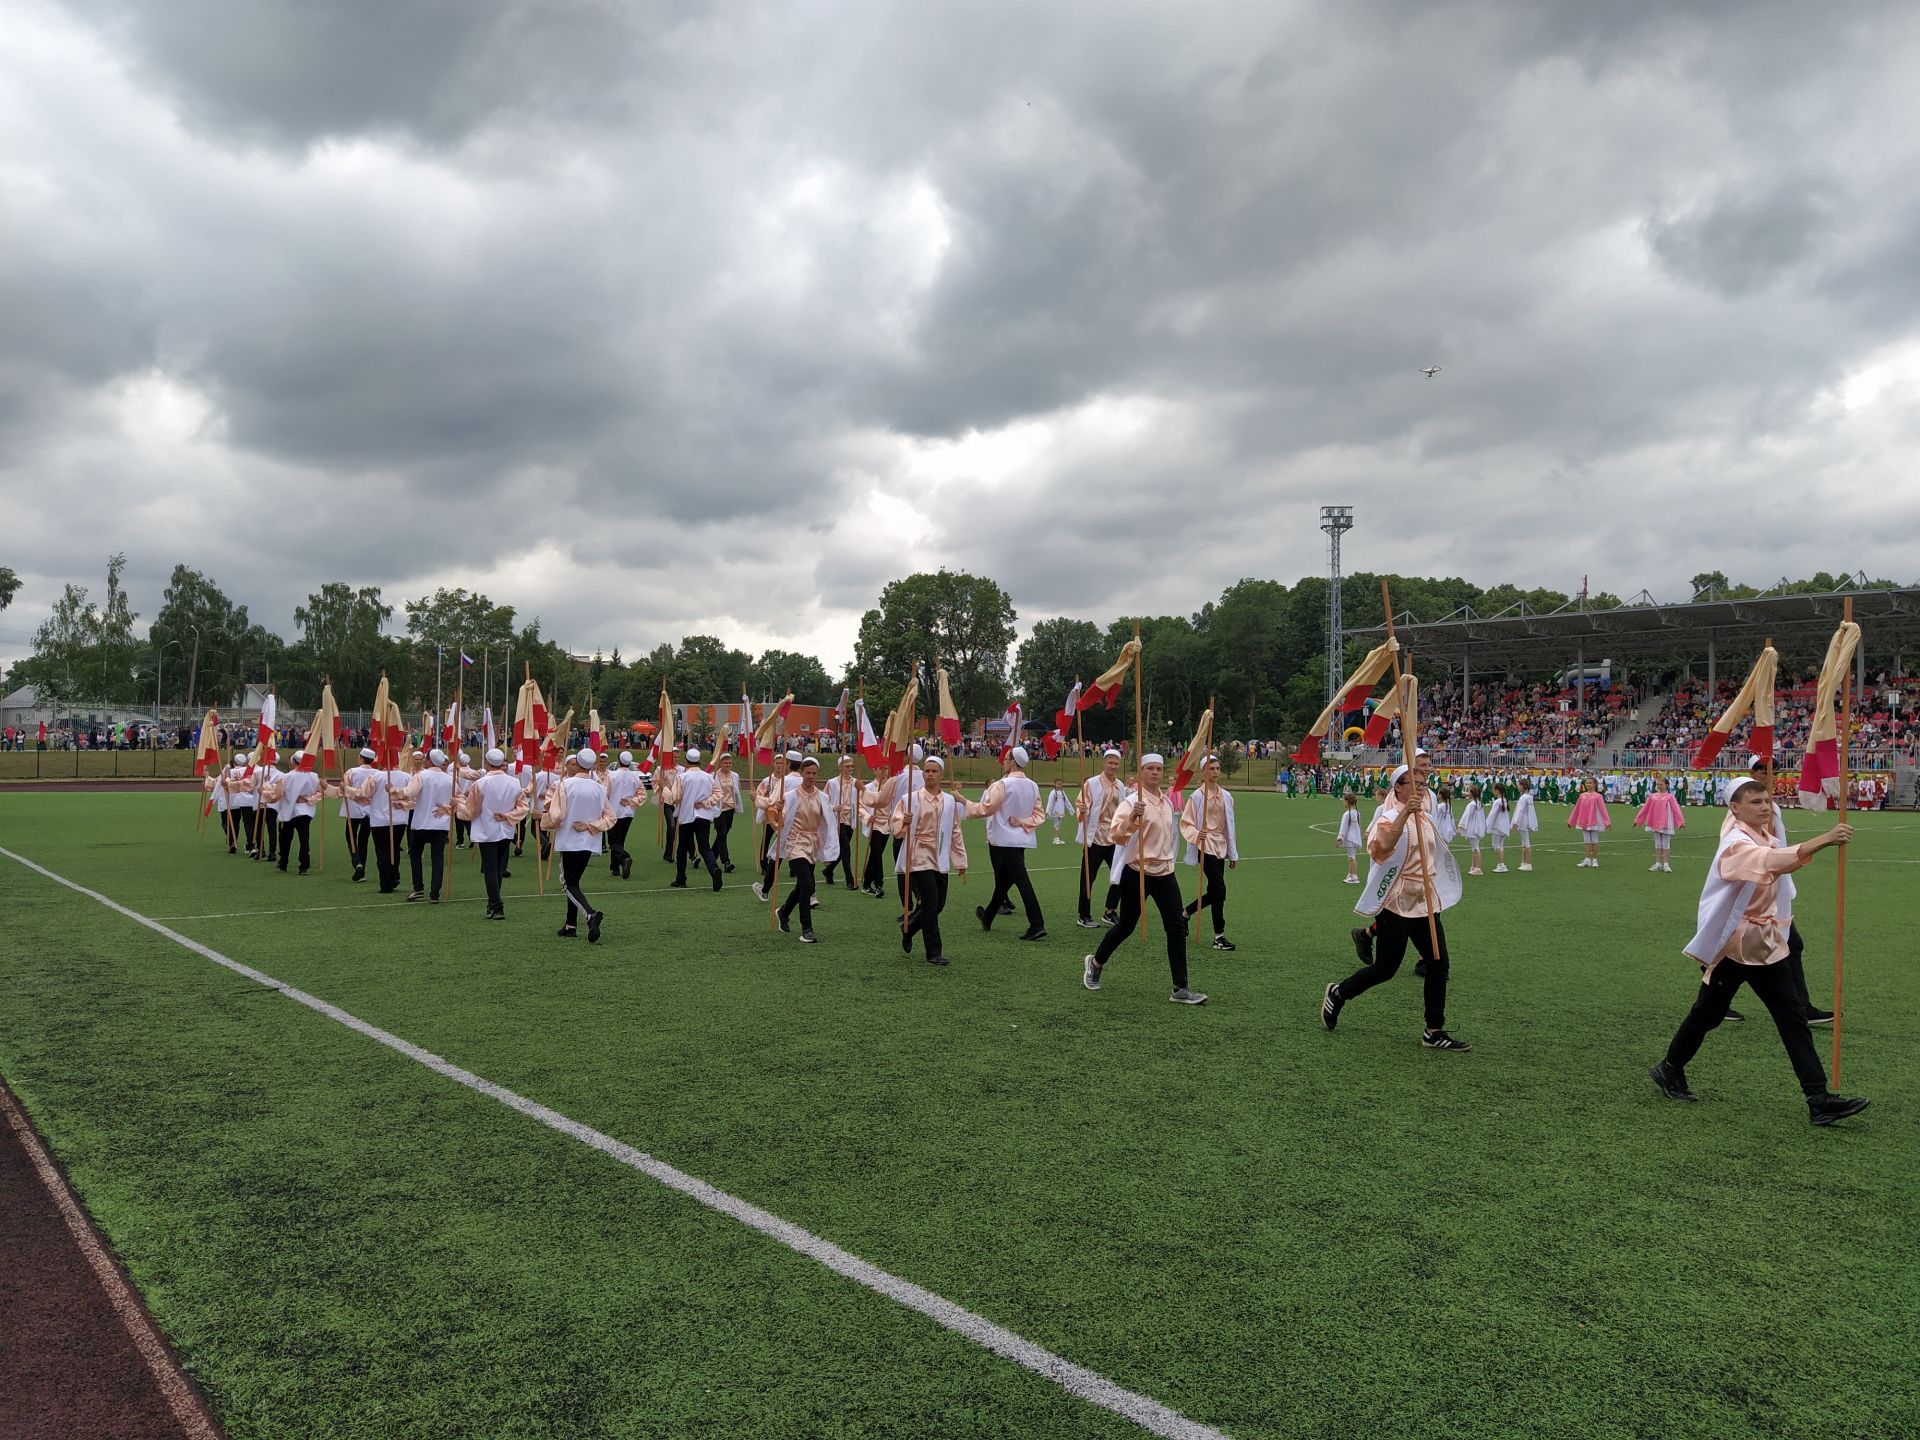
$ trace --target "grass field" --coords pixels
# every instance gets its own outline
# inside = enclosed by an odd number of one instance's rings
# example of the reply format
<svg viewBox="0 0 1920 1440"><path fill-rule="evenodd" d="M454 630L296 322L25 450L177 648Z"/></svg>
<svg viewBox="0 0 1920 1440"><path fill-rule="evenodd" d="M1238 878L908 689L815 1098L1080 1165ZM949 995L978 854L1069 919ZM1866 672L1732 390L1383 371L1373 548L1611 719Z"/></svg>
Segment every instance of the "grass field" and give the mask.
<svg viewBox="0 0 1920 1440"><path fill-rule="evenodd" d="M1331 1037L1316 1019L1321 987L1353 966L1332 803L1244 795L1230 915L1237 954L1194 953L1206 1008L1172 1007L1156 931L1120 950L1098 995L1080 989L1071 846L1033 853L1052 939L1021 945L1010 921L981 936L969 913L987 895L984 840L947 910L949 969L901 958L889 903L824 891L817 948L769 934L742 867L724 894L667 890L658 854L640 845L632 883L595 879L610 918L600 947L553 939L559 902L533 899L531 860L516 865L505 926L481 923L477 869L464 853L449 906L404 906L347 882L335 823L325 875L281 876L192 837L187 795L9 795L0 802L0 844L247 964L745 1199L1229 1436L1886 1436L1920 1434L1919 980L1911 968L1920 818L1869 815L1850 859L1844 1088L1876 1101L1857 1122L1814 1130L1765 1014L1715 1032L1689 1073L1705 1104L1670 1104L1643 1077L1690 1001L1696 973L1680 956L1719 811L1692 811L1670 875L1647 874L1644 845L1615 831L1598 872L1576 869L1561 808L1546 807L1537 872L1475 879L1448 925L1455 969L1449 1023L1473 1054L1424 1052L1411 973L1351 1004ZM235 1437L654 1436L1134 1436L1136 1427L591 1150L1 857L0 1063ZM1823 855L1802 878L1800 909L1817 1001L1830 991L1834 865Z"/></svg>

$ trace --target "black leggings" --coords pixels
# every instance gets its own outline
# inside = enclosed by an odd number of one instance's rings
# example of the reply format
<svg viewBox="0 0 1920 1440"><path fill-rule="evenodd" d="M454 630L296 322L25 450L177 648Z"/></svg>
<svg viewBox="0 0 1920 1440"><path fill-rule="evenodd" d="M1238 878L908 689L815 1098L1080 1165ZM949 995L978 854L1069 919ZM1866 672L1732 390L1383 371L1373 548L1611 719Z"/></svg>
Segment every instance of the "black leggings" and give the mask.
<svg viewBox="0 0 1920 1440"><path fill-rule="evenodd" d="M788 862L792 885L789 895L779 908L780 917L784 920L798 907L800 913L801 930L806 931L811 930L811 901L815 892L815 867L811 860L793 859Z"/></svg>
<svg viewBox="0 0 1920 1440"><path fill-rule="evenodd" d="M881 831L869 831L866 838L868 847L863 868L862 885L868 887L880 887L883 880L887 835Z"/></svg>
<svg viewBox="0 0 1920 1440"><path fill-rule="evenodd" d="M487 910L489 914L500 913L504 910L501 893L502 878L508 867L508 856L511 842L507 840L477 842L480 857L482 874L487 896Z"/></svg>
<svg viewBox="0 0 1920 1440"><path fill-rule="evenodd" d="M1227 897L1226 862L1223 857L1203 855L1201 860L1202 876L1201 892L1187 908L1186 914L1192 916L1204 907L1211 908L1214 936L1222 936L1225 932L1225 902Z"/></svg>
<svg viewBox="0 0 1920 1440"><path fill-rule="evenodd" d="M1425 965L1424 978L1425 1024L1429 1030L1444 1029L1449 962L1444 925L1436 915L1432 925L1439 942L1438 953L1434 953L1427 917L1405 917L1383 908L1374 921L1374 960L1337 984L1339 998L1348 1001L1395 976L1410 942Z"/></svg>
<svg viewBox="0 0 1920 1440"><path fill-rule="evenodd" d="M1743 982L1750 986L1766 1007L1775 1025L1805 1096L1814 1096L1827 1092L1827 1078L1808 1029L1802 992L1785 960L1762 966L1744 965L1728 959L1719 961L1703 982L1695 1002L1673 1037L1665 1058L1668 1064L1681 1069L1698 1053L1706 1034L1724 1019L1736 991Z"/></svg>
<svg viewBox="0 0 1920 1440"><path fill-rule="evenodd" d="M565 926L575 927L581 912L591 918L599 913L586 898L581 884L590 863L597 853L589 850L569 850L559 852L562 872L562 886L567 902Z"/></svg>
<svg viewBox="0 0 1920 1440"><path fill-rule="evenodd" d="M1037 895L1026 868L1026 850L1020 847L989 845L990 864L995 880L995 887L985 909L988 928L1013 890L1017 890L1021 896L1029 930L1038 930L1045 926Z"/></svg>
<svg viewBox="0 0 1920 1440"><path fill-rule="evenodd" d="M437 900L440 895L444 879L448 837L448 831L411 828L409 834L409 855L412 884L415 894L425 889L430 897ZM431 863L430 867L431 881L430 887L424 884L423 852L430 852Z"/></svg>
<svg viewBox="0 0 1920 1440"><path fill-rule="evenodd" d="M303 873L309 869L309 835L312 815L300 813L281 823L280 830L279 869L286 871L296 837L299 849L298 870Z"/></svg>
<svg viewBox="0 0 1920 1440"><path fill-rule="evenodd" d="M715 879L720 875L719 863L712 850L709 837L710 821L703 819L695 819L679 827L676 851L676 883L685 882L688 861L697 852L701 863Z"/></svg>
<svg viewBox="0 0 1920 1440"><path fill-rule="evenodd" d="M1146 896L1158 907L1166 937L1169 967L1174 989L1184 989L1188 984L1186 922L1176 874L1145 877ZM1097 964L1104 967L1122 944L1133 934L1141 919L1139 874L1131 864L1123 867L1117 882L1120 890L1118 923L1103 935L1094 956Z"/></svg>
<svg viewBox="0 0 1920 1440"><path fill-rule="evenodd" d="M843 872L845 888L852 890L855 886L852 857L853 853L852 840L854 831L851 826L842 823L838 828L840 849L838 858L824 867L824 882L830 885L833 881L833 871L837 865Z"/></svg>
<svg viewBox="0 0 1920 1440"><path fill-rule="evenodd" d="M1103 865L1109 869L1109 880L1102 912L1113 912L1118 904L1118 883L1111 867L1115 848L1112 844L1091 844L1086 845L1086 860L1081 874L1078 911L1080 919L1091 919L1091 884Z"/></svg>
<svg viewBox="0 0 1920 1440"><path fill-rule="evenodd" d="M720 863L724 866L732 866L727 838L735 818L736 812L732 810L722 810L714 822L714 851Z"/></svg>
<svg viewBox="0 0 1920 1440"><path fill-rule="evenodd" d="M617 872L621 869L621 862L626 854L626 840L633 821L630 813L616 820L608 833L611 869Z"/></svg>
<svg viewBox="0 0 1920 1440"><path fill-rule="evenodd" d="M908 917L907 932L909 938L917 932L922 938L927 959L941 958L944 954L939 918L947 899L949 875L937 870L914 871L911 881L914 902Z"/></svg>

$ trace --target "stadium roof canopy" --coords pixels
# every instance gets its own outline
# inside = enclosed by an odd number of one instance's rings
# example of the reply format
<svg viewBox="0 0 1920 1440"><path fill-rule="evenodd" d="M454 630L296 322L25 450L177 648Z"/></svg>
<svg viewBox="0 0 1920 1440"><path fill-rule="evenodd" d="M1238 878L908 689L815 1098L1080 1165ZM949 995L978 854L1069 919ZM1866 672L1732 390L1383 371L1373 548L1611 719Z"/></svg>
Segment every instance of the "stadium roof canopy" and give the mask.
<svg viewBox="0 0 1920 1440"><path fill-rule="evenodd" d="M1699 598L1683 603L1662 603L1643 590L1616 608L1593 608L1576 598L1550 611L1529 610L1523 601L1484 616L1466 606L1439 620L1420 622L1405 614L1394 617L1399 642L1414 652L1421 669L1467 665L1476 670L1572 663L1578 654L1590 665L1604 660L1723 657L1736 666L1769 637L1780 650L1821 652L1843 616L1844 601L1852 598L1854 619L1862 628L1861 654L1884 664L1899 656L1920 657L1920 588L1846 588L1818 594L1767 592L1748 598ZM1347 630L1346 637L1377 645L1385 636L1385 625Z"/></svg>

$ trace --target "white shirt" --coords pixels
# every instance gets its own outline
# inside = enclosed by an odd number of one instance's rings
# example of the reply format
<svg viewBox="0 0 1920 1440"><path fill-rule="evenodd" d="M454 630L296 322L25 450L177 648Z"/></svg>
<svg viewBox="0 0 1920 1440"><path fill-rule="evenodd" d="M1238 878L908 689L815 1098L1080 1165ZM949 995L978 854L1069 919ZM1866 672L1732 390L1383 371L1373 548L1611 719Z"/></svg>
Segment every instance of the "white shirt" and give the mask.
<svg viewBox="0 0 1920 1440"><path fill-rule="evenodd" d="M316 806L314 800L318 793L320 785L319 779L313 772L296 770L282 776L283 801L283 818L292 819L305 815L314 815Z"/></svg>
<svg viewBox="0 0 1920 1440"><path fill-rule="evenodd" d="M406 811L391 808L388 792L389 787L396 791L404 790L412 778L399 769L383 771L376 769L370 773L374 783L373 793L367 805L367 818L371 826L377 828L392 825L404 828L408 823Z"/></svg>
<svg viewBox="0 0 1920 1440"><path fill-rule="evenodd" d="M378 776L379 772L370 765L362 764L347 771L343 777L343 788L357 788L365 784L367 780ZM346 817L351 820L363 819L367 814L367 807L351 799L343 797L343 811Z"/></svg>
<svg viewBox="0 0 1920 1440"><path fill-rule="evenodd" d="M607 793L596 780L584 775L575 775L560 782L563 816L560 827L552 832L554 850L563 852L600 851L602 833L597 830L577 831L573 827L576 822L599 822L604 818L608 806Z"/></svg>
<svg viewBox="0 0 1920 1440"><path fill-rule="evenodd" d="M416 787L414 805L411 816L411 827L414 831L444 833L449 830L451 816L434 814L439 806L451 804L453 777L444 769L431 767L416 774L414 780Z"/></svg>
<svg viewBox="0 0 1920 1440"><path fill-rule="evenodd" d="M624 807L621 802L635 795L641 788L642 778L636 769L622 766L609 772L607 794L615 809L616 819L632 819L634 808Z"/></svg>
<svg viewBox="0 0 1920 1440"><path fill-rule="evenodd" d="M1012 770L1002 775L1003 799L998 809L986 817L986 836L990 846L1021 848L1033 848L1037 842L1035 832L1013 823L1016 819L1029 820L1040 803L1038 785L1022 771Z"/></svg>
<svg viewBox="0 0 1920 1440"><path fill-rule="evenodd" d="M226 773L228 802L229 808L253 808L258 804L255 789L255 777L247 777L246 768L236 765L228 768Z"/></svg>
<svg viewBox="0 0 1920 1440"><path fill-rule="evenodd" d="M711 820L717 817L718 805L714 798L712 777L704 770L695 767L682 770L680 780L680 798L674 814L677 826L687 825L698 819Z"/></svg>
<svg viewBox="0 0 1920 1440"><path fill-rule="evenodd" d="M474 783L479 795L479 810L471 825L471 835L476 843L505 842L513 836L514 826L494 818L495 812L508 813L521 806L525 793L517 779L502 770L492 770Z"/></svg>

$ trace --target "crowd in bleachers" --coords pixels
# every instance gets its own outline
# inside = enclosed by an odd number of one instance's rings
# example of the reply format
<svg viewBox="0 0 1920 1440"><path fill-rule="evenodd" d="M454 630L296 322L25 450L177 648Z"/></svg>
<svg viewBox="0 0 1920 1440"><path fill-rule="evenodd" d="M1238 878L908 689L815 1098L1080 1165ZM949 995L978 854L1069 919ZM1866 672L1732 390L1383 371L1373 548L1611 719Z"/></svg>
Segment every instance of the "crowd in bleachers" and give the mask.
<svg viewBox="0 0 1920 1440"><path fill-rule="evenodd" d="M1462 688L1448 683L1421 697L1420 728L1422 745L1434 753L1549 751L1579 756L1593 753L1637 701L1636 691L1624 686L1589 692L1587 710L1581 713L1575 692L1553 683L1513 684L1497 682L1474 684L1470 705ZM1399 745L1397 722L1389 728L1388 748Z"/></svg>
<svg viewBox="0 0 1920 1440"><path fill-rule="evenodd" d="M1920 677L1881 674L1870 675L1865 690L1854 704L1850 747L1865 754L1887 750L1912 756L1920 744ZM1711 689L1701 680L1681 681L1665 708L1646 731L1624 747L1623 754L1639 761L1693 750L1744 683L1744 676L1720 681ZM1805 750L1813 716L1817 671L1779 676L1775 704L1775 754L1794 756ZM1750 714L1737 725L1727 747L1729 752L1746 750L1753 722Z"/></svg>

